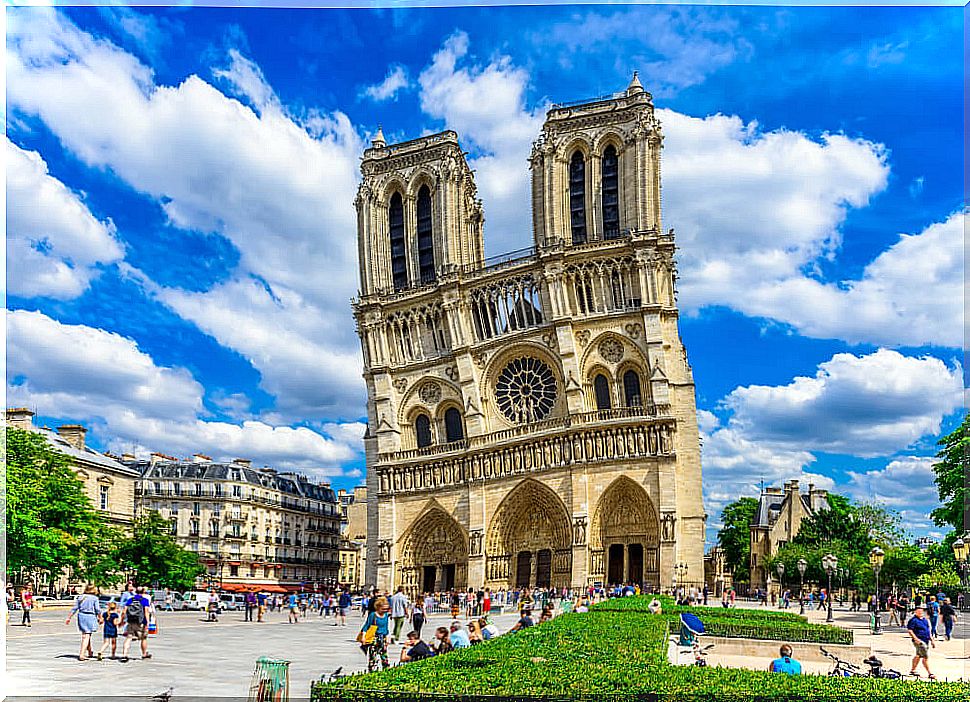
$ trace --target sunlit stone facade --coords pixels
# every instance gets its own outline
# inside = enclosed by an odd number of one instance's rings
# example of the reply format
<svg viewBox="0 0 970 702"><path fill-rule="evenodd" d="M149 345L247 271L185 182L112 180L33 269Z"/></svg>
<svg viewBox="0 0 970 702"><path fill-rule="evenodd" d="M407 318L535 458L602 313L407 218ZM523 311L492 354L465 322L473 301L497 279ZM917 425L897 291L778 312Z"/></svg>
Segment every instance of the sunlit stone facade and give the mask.
<svg viewBox="0 0 970 702"><path fill-rule="evenodd" d="M370 427L366 436L368 512L366 583L385 589L402 584L412 591L457 587L582 586L597 582L637 581L669 588L673 580L702 583L704 515L693 378L677 327L673 232L662 231L660 199L661 128L650 97L635 77L626 92L551 109L531 154L533 233L523 235L524 250L485 259L482 203L454 131L387 146L380 132L362 159L363 180L356 200L362 294L353 304L363 351Z"/></svg>

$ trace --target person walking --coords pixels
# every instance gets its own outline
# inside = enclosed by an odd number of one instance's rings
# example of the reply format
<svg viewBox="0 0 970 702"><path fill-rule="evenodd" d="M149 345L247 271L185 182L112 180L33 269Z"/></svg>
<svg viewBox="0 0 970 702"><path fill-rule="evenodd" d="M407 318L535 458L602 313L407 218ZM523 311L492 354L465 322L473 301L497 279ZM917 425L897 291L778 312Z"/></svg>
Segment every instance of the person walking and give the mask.
<svg viewBox="0 0 970 702"><path fill-rule="evenodd" d="M116 602L110 601L108 605L106 612L102 615L104 640L102 646L97 653L97 660L103 660L103 654L110 644L111 650L111 658L115 660L117 653L117 646L118 626L121 616Z"/></svg>
<svg viewBox="0 0 970 702"><path fill-rule="evenodd" d="M386 597L380 596L375 599L374 606L374 611L370 612L365 619L357 638L368 658L367 670L372 673L377 669L378 663L384 670L389 667L387 652L387 638L389 634L390 620L390 606Z"/></svg>
<svg viewBox="0 0 970 702"><path fill-rule="evenodd" d="M151 602L145 595L146 587L140 586L128 601L127 605L122 611L122 622L125 626L125 640L122 652L122 662L128 662L130 646L133 640L139 641L143 659L149 659L153 657L148 651L148 645L147 640L149 623L154 619L154 612Z"/></svg>
<svg viewBox="0 0 970 702"><path fill-rule="evenodd" d="M915 648L915 654L912 660L910 675L919 676L917 667L921 661L930 680L937 679L930 669L928 658L928 647L935 647L930 631L930 626L922 606L918 606L906 626Z"/></svg>
<svg viewBox="0 0 970 702"><path fill-rule="evenodd" d="M218 617L220 605L220 599L214 588L210 590L209 597L207 605L208 615L207 621L212 622L218 622Z"/></svg>
<svg viewBox="0 0 970 702"><path fill-rule="evenodd" d="M22 609L22 626L31 627L31 611L33 608L33 596L32 583L28 581L21 590L20 597L20 601Z"/></svg>
<svg viewBox="0 0 970 702"><path fill-rule="evenodd" d="M266 609L267 595L263 592L256 593L257 609L257 623L263 622Z"/></svg>
<svg viewBox="0 0 970 702"><path fill-rule="evenodd" d="M98 628L102 621L96 586L89 584L84 588L84 593L77 598L64 624L69 625L73 617L77 613L77 626L81 636L81 642L78 660L83 661L93 656L92 635Z"/></svg>
<svg viewBox="0 0 970 702"><path fill-rule="evenodd" d="M350 611L352 604L352 598L348 590L344 589L341 593L338 600L338 616L335 616L334 626L338 626L338 617L340 626L346 626L346 618Z"/></svg>
<svg viewBox="0 0 970 702"><path fill-rule="evenodd" d="M945 597L942 604L940 607L940 615L942 619L944 627L945 638L947 641L951 640L952 632L954 624L957 618L956 610L953 606L949 597Z"/></svg>
<svg viewBox="0 0 970 702"><path fill-rule="evenodd" d="M298 623L299 615L299 602L296 593L291 593L288 598L288 622L294 624Z"/></svg>
<svg viewBox="0 0 970 702"><path fill-rule="evenodd" d="M257 599L255 593L251 591L247 591L244 596L245 600L245 621L249 622L253 622L253 613L257 606Z"/></svg>
<svg viewBox="0 0 970 702"><path fill-rule="evenodd" d="M393 632L390 643L396 643L400 641L400 636L403 623L408 616L410 609L411 603L404 591L403 586L399 586L396 592L391 599L391 613L394 623Z"/></svg>
<svg viewBox="0 0 970 702"><path fill-rule="evenodd" d="M937 627L940 609L940 604L937 600L936 596L930 595L926 604L926 609L930 624L931 634L934 638L938 638Z"/></svg>
<svg viewBox="0 0 970 702"><path fill-rule="evenodd" d="M419 639L421 635L421 631L426 618L423 598L418 596L413 604L411 616L413 629Z"/></svg>

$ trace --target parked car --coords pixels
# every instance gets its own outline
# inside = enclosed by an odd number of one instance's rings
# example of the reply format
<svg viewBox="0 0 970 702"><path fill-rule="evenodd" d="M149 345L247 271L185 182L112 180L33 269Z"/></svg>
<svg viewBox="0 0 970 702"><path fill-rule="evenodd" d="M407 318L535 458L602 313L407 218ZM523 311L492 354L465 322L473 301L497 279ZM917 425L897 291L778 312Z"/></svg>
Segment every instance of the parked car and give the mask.
<svg viewBox="0 0 970 702"><path fill-rule="evenodd" d="M154 590L150 593L153 606L158 610L165 610L166 595L170 595L172 599L172 606L174 610L180 610L184 609L183 604L183 596L176 591Z"/></svg>
<svg viewBox="0 0 970 702"><path fill-rule="evenodd" d="M99 605L102 611L107 611L110 602L115 602L120 609L120 595L99 595Z"/></svg>

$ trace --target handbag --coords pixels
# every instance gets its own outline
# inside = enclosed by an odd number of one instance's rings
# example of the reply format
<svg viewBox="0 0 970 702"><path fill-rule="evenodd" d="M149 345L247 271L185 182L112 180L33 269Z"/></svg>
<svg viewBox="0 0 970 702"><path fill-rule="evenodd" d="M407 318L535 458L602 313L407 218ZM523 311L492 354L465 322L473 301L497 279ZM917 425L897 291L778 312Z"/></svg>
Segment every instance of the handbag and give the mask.
<svg viewBox="0 0 970 702"><path fill-rule="evenodd" d="M356 639L361 645L365 646L373 644L376 636L378 626L374 624L359 632Z"/></svg>

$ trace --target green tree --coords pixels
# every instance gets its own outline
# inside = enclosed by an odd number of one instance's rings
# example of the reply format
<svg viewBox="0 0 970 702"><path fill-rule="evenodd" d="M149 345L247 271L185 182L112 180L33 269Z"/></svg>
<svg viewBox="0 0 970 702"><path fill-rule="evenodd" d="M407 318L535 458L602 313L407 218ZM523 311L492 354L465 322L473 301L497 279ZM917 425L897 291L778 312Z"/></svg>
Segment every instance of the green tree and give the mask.
<svg viewBox="0 0 970 702"><path fill-rule="evenodd" d="M848 570L848 577L841 580L835 575L832 580L833 590L842 586L864 590L871 587L872 571L867 559L842 541L834 541L825 543L807 545L792 542L781 547L776 554L767 560L766 569L777 579L777 566L779 562L784 563L785 569L782 579L783 585L797 592L800 580L797 561L804 559L806 563L806 570L804 580L807 589L809 585L827 587L828 577L822 566L823 558L830 553L837 557L839 566Z"/></svg>
<svg viewBox="0 0 970 702"><path fill-rule="evenodd" d="M914 585L920 577L929 570L927 556L916 546L912 544L904 544L892 548L886 549L883 566L880 576L882 583L895 583L900 586Z"/></svg>
<svg viewBox="0 0 970 702"><path fill-rule="evenodd" d="M812 547L833 542L841 542L857 553L867 555L872 546L867 525L859 517L857 510L846 497L830 492L827 496L829 510L818 510L814 516L801 522L798 533L792 542Z"/></svg>
<svg viewBox="0 0 970 702"><path fill-rule="evenodd" d="M866 502L853 506L855 517L865 528L872 542L883 548L891 548L903 545L908 541L908 534L902 526L902 520L899 513L872 502Z"/></svg>
<svg viewBox="0 0 970 702"><path fill-rule="evenodd" d="M942 564L931 569L917 578L914 584L921 589L935 594L940 588L959 588L961 584L959 576L954 568L951 564Z"/></svg>
<svg viewBox="0 0 970 702"><path fill-rule="evenodd" d="M936 456L940 461L933 466L941 506L931 512L931 517L938 526L950 526L961 532L966 529L966 486L968 471L970 467L970 413L968 413L959 427L948 435L940 439L937 444L943 447Z"/></svg>
<svg viewBox="0 0 970 702"><path fill-rule="evenodd" d="M191 589L194 585L197 577L206 571L199 561L197 555L179 546L171 534L169 523L157 511L150 511L134 519L132 538L123 543L118 552L118 561L131 577L141 584L178 589Z"/></svg>
<svg viewBox="0 0 970 702"><path fill-rule="evenodd" d="M73 568L78 575L94 575L100 584L108 584L113 560L103 545L117 540L117 533L92 506L81 481L73 471L71 458L56 450L41 434L8 427L6 432L7 488L6 503L7 573L46 571L52 583L67 568Z"/></svg>
<svg viewBox="0 0 970 702"><path fill-rule="evenodd" d="M735 582L748 582L750 578L749 566L750 556L750 527L755 517L758 506L758 500L750 497L742 497L737 500L728 504L721 513L722 527L718 534L718 543L725 555L725 563L732 572Z"/></svg>

